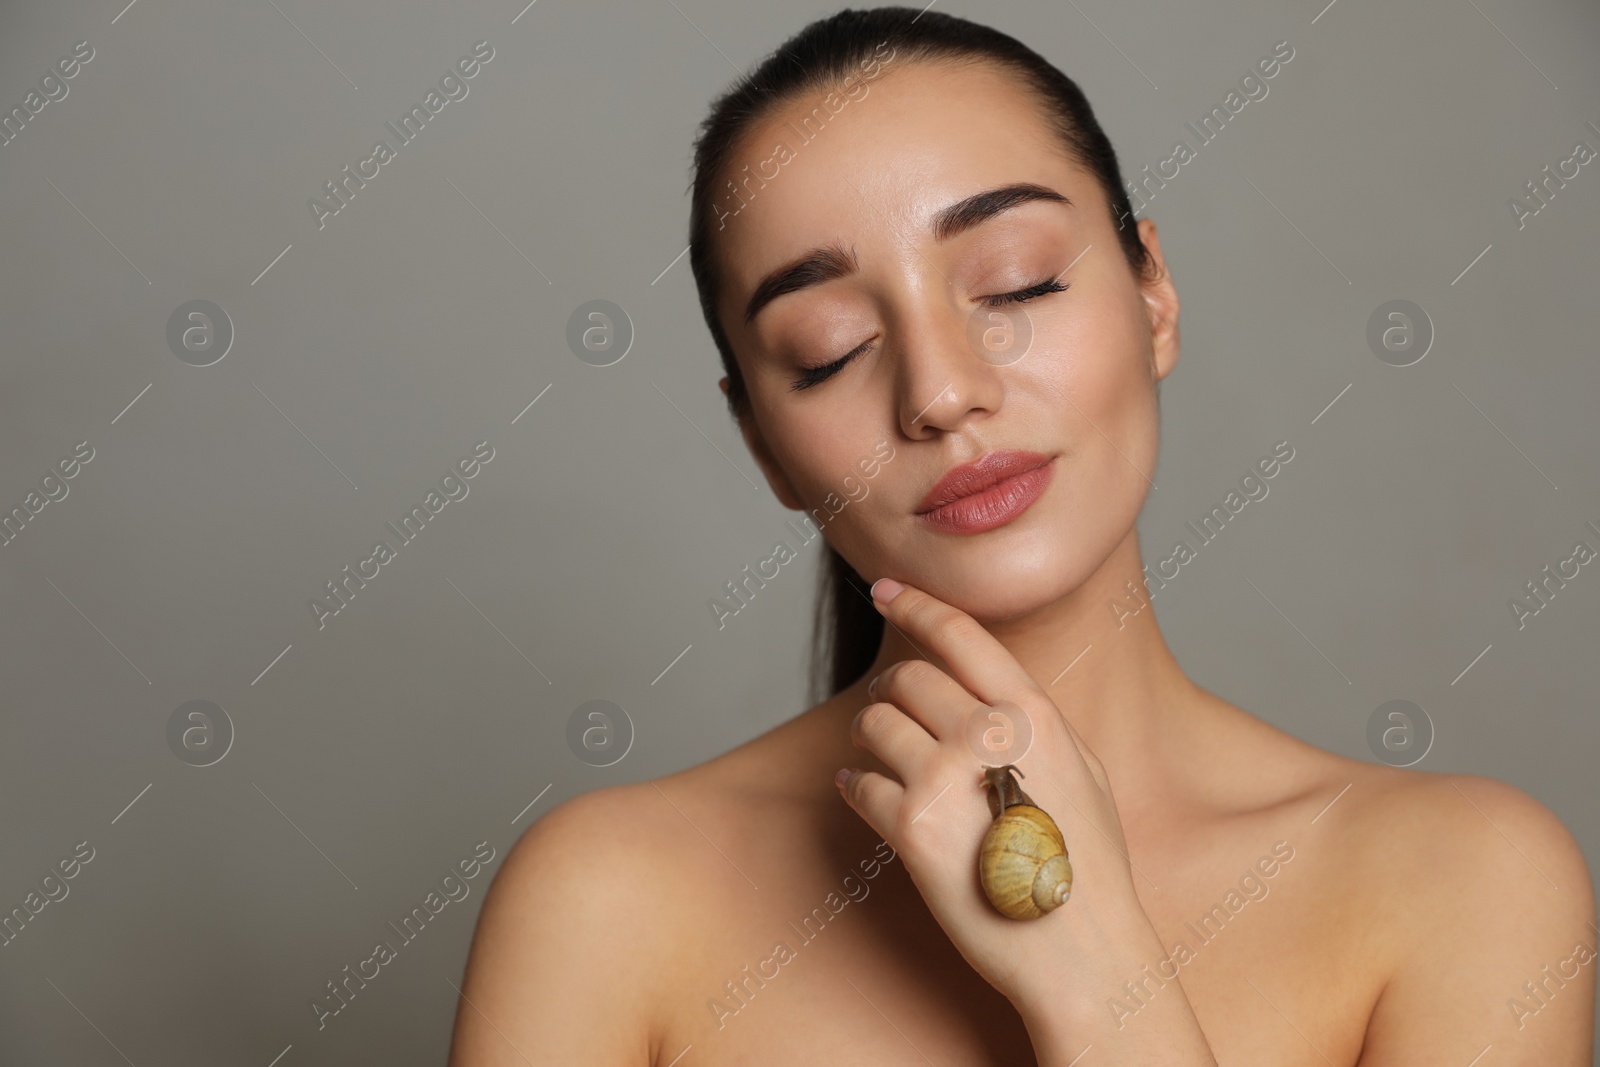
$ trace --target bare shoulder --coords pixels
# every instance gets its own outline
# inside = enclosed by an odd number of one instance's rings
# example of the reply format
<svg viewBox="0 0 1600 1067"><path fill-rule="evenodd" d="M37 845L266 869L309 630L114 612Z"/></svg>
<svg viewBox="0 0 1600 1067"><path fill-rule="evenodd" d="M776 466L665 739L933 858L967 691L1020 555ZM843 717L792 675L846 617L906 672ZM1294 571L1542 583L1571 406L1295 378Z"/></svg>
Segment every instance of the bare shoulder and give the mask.
<svg viewBox="0 0 1600 1067"><path fill-rule="evenodd" d="M1308 831L1327 843L1326 854L1336 862L1383 870L1385 884L1395 886L1400 878L1420 893L1448 878L1481 880L1493 867L1502 893L1539 884L1569 886L1581 897L1588 897L1589 875L1583 855L1570 831L1549 808L1521 789L1487 776L1427 772L1353 759L1316 747L1234 706L1221 705L1232 718L1218 745L1217 764L1228 795L1242 809L1271 810L1305 816ZM1497 869L1515 860L1516 874Z"/></svg>
<svg viewBox="0 0 1600 1067"><path fill-rule="evenodd" d="M1354 767L1345 820L1331 819L1330 833L1342 822L1352 851L1372 873L1385 869L1398 887L1429 900L1431 910L1445 898L1471 886L1474 890L1460 904L1490 898L1502 902L1551 895L1544 905L1554 907L1567 900L1592 908L1592 891L1587 863L1572 833L1548 807L1520 788L1487 776L1427 772L1351 762Z"/></svg>
<svg viewBox="0 0 1600 1067"><path fill-rule="evenodd" d="M652 782L601 788L564 801L536 820L518 839L492 883L477 924L457 1012L450 1067L510 1067L531 1057L550 1065L605 1063L643 1067L656 1062L652 1028L663 985L689 946L679 944L680 917L692 902L692 886L680 863L682 828Z"/></svg>
<svg viewBox="0 0 1600 1067"><path fill-rule="evenodd" d="M1569 830L1549 808L1521 789L1489 777L1359 765L1348 794L1328 815L1325 839L1343 859L1352 916L1372 932L1372 958L1383 982L1372 1012L1360 1067L1388 1067L1446 1053L1466 1063L1493 1045L1501 1062L1588 1063L1593 1032L1595 938L1593 885L1585 857Z"/></svg>
<svg viewBox="0 0 1600 1067"><path fill-rule="evenodd" d="M605 1063L643 1067L661 1061L659 1022L673 1006L674 983L707 967L717 920L731 884L746 885L735 866L713 862L747 820L731 820L726 813L760 801L761 783L770 783L785 725L731 751L683 771L650 780L595 789L562 802L538 818L514 844L489 889L474 936L457 1015L450 1067L510 1067L538 1054L537 1063L555 1065Z"/></svg>
<svg viewBox="0 0 1600 1067"><path fill-rule="evenodd" d="M1294 930L1283 938L1325 962L1319 988L1324 996L1342 988L1369 1016L1357 1067L1472 1063L1491 1047L1496 1063L1535 1063L1575 1067L1589 1064L1593 1043L1597 929L1591 872L1577 841L1555 813L1525 790L1487 776L1425 772L1346 758L1305 743L1262 721L1231 723L1217 761L1228 771L1224 795L1240 809L1263 812L1292 843L1303 895Z"/></svg>
<svg viewBox="0 0 1600 1067"><path fill-rule="evenodd" d="M1499 910L1503 921L1520 922L1505 906L1519 902L1547 914L1559 912L1580 926L1593 912L1593 891L1586 859L1570 831L1548 807L1522 789L1487 776L1419 771L1352 759L1318 748L1262 723L1263 728L1246 749L1255 763L1272 765L1254 776L1263 798L1304 826L1301 836L1313 861L1344 870L1340 895L1397 920L1417 936L1490 920L1480 913Z"/></svg>

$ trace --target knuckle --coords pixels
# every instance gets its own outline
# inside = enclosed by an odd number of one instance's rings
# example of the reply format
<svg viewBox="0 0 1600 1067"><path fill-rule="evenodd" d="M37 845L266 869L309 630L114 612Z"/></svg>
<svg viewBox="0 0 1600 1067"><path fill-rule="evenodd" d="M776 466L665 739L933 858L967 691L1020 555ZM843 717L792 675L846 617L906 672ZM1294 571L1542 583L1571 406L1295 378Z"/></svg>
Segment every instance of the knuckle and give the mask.
<svg viewBox="0 0 1600 1067"><path fill-rule="evenodd" d="M885 723L885 719L891 709L886 703L879 702L868 705L860 712L857 718L857 731L864 735L876 733Z"/></svg>
<svg viewBox="0 0 1600 1067"><path fill-rule="evenodd" d="M908 606L906 613L907 620L915 627L922 629L935 628L941 620L940 616L948 610L945 606L924 595L916 598L915 602Z"/></svg>
<svg viewBox="0 0 1600 1067"><path fill-rule="evenodd" d="M943 617L938 621L941 629L951 638L960 643L971 643L978 639L983 628L976 621L964 613L949 610L945 612Z"/></svg>
<svg viewBox="0 0 1600 1067"><path fill-rule="evenodd" d="M891 782L880 773L863 771L854 776L849 786L853 803L862 814L876 822L891 820L890 809L892 803L890 795Z"/></svg>
<svg viewBox="0 0 1600 1067"><path fill-rule="evenodd" d="M1104 765L1093 753L1085 749L1081 754L1092 778L1101 788L1109 791L1110 785L1108 774Z"/></svg>
<svg viewBox="0 0 1600 1067"><path fill-rule="evenodd" d="M926 804L926 800L912 800L908 795L907 802L902 804L894 815L892 828L903 849L909 848L914 851L918 848L919 837L933 820L925 819L917 820L917 812Z"/></svg>
<svg viewBox="0 0 1600 1067"><path fill-rule="evenodd" d="M894 681L900 684L914 687L923 685L930 680L931 674L935 669L931 664L924 660L909 660L900 662L895 665Z"/></svg>
<svg viewBox="0 0 1600 1067"><path fill-rule="evenodd" d="M935 629L943 625L954 612L950 606L926 596L921 598L913 605L911 613L917 621L931 629Z"/></svg>
<svg viewBox="0 0 1600 1067"><path fill-rule="evenodd" d="M877 689L881 692L894 683L900 671L907 662L902 660L892 663L883 669L877 677Z"/></svg>
<svg viewBox="0 0 1600 1067"><path fill-rule="evenodd" d="M1097 760L1093 766L1092 770L1095 776L1103 788L1109 793L1112 789L1109 774L1105 767Z"/></svg>

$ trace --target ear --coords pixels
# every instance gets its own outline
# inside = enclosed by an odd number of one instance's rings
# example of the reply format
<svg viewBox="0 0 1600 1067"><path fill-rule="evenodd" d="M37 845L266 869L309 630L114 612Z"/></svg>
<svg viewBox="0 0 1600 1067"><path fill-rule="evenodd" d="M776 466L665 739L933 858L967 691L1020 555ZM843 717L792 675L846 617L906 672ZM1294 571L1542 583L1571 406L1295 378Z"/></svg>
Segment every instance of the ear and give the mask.
<svg viewBox="0 0 1600 1067"><path fill-rule="evenodd" d="M794 510L804 510L805 506L788 477L777 462L755 422L753 416L740 415L738 419L741 434L748 449L760 468L774 494L785 507ZM725 398L728 393L729 379L725 376L719 380L719 387Z"/></svg>
<svg viewBox="0 0 1600 1067"><path fill-rule="evenodd" d="M1138 279L1150 326L1152 340L1153 376L1156 381L1164 379L1173 369L1178 359L1181 347L1178 321L1179 313L1179 298L1163 257L1155 223L1149 217L1138 221L1138 232L1157 269L1153 278Z"/></svg>

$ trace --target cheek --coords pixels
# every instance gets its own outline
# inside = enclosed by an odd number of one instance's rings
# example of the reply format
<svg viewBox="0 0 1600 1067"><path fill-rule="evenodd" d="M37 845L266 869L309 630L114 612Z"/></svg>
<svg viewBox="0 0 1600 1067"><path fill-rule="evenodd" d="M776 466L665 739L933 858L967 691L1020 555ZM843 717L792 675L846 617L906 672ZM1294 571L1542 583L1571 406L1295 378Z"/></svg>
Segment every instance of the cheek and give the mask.
<svg viewBox="0 0 1600 1067"><path fill-rule="evenodd" d="M1074 308L1057 323L1044 323L1029 359L1034 361L1034 380L1026 387L1043 401L1059 445L1085 459L1104 450L1115 458L1119 451L1148 473L1151 465L1138 458L1150 448L1147 441L1155 421L1155 397L1149 369L1150 351L1149 329L1137 310L1121 299L1107 299L1091 309ZM1139 475L1122 460L1127 474Z"/></svg>
<svg viewBox="0 0 1600 1067"><path fill-rule="evenodd" d="M1121 471L1135 479L1144 489L1150 488L1143 475L1153 475L1159 425L1151 366L1152 350L1148 324L1136 295L1118 293L1097 306L1094 314L1061 327L1061 350L1055 361L1054 387L1058 388L1071 443L1085 451L1104 450L1119 462Z"/></svg>
<svg viewBox="0 0 1600 1067"><path fill-rule="evenodd" d="M1067 317L1049 330L1050 348L1040 352L1042 416L1050 420L1058 445L1067 451L1063 472L1069 481L1062 499L1072 501L1060 520L1069 524L1078 543L1096 545L1131 526L1152 486L1159 444L1159 416L1150 369L1151 349L1148 326L1133 296L1107 295L1090 313ZM1094 499L1100 506L1084 509L1075 502Z"/></svg>
<svg viewBox="0 0 1600 1067"><path fill-rule="evenodd" d="M904 442L898 442L895 454L887 463L879 459L881 442L894 436L883 430L872 432L882 421L869 421L866 411L856 418L831 419L824 425L809 423L789 429L780 458L805 511L794 519L820 531L827 542L858 566L881 573L885 535L894 530L904 534L906 524L894 522L891 516L902 503L906 490L899 480L911 468L903 462ZM876 463L874 477L864 476L862 462Z"/></svg>
<svg viewBox="0 0 1600 1067"><path fill-rule="evenodd" d="M1121 294L1107 297L1096 306L1092 315L1064 324L1061 330L1060 383L1073 403L1098 425L1126 417L1140 407L1143 394L1151 389L1149 365L1151 358L1149 331L1138 304Z"/></svg>
<svg viewBox="0 0 1600 1067"><path fill-rule="evenodd" d="M850 501L846 510L855 509L871 501L878 478L869 482L863 478L859 464L863 460L872 458L875 442L883 439L883 433L872 434L870 430L878 425L848 403L830 404L823 416L820 408L806 417L783 420L775 429L772 440L774 452L807 509L839 510L841 501Z"/></svg>

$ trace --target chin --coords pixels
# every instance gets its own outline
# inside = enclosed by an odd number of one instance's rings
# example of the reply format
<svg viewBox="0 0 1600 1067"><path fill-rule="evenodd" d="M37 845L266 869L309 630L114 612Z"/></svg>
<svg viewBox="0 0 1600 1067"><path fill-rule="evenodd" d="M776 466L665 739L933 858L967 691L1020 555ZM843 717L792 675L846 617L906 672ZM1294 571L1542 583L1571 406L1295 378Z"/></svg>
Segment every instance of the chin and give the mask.
<svg viewBox="0 0 1600 1067"><path fill-rule="evenodd" d="M1061 528L1042 525L1034 530L1013 529L1013 537L994 537L1009 528L999 528L982 536L953 543L948 537L937 537L938 544L882 572L904 580L986 624L1003 622L1029 615L1073 593L1090 579L1111 549L1092 559L1063 546L1074 544Z"/></svg>
<svg viewBox="0 0 1600 1067"><path fill-rule="evenodd" d="M960 609L985 625L1003 623L1031 615L1071 594L1076 587L1074 583L1053 573L1046 581L1039 574L998 573L992 567L978 580L951 583L952 587L942 592L923 586L938 598Z"/></svg>

